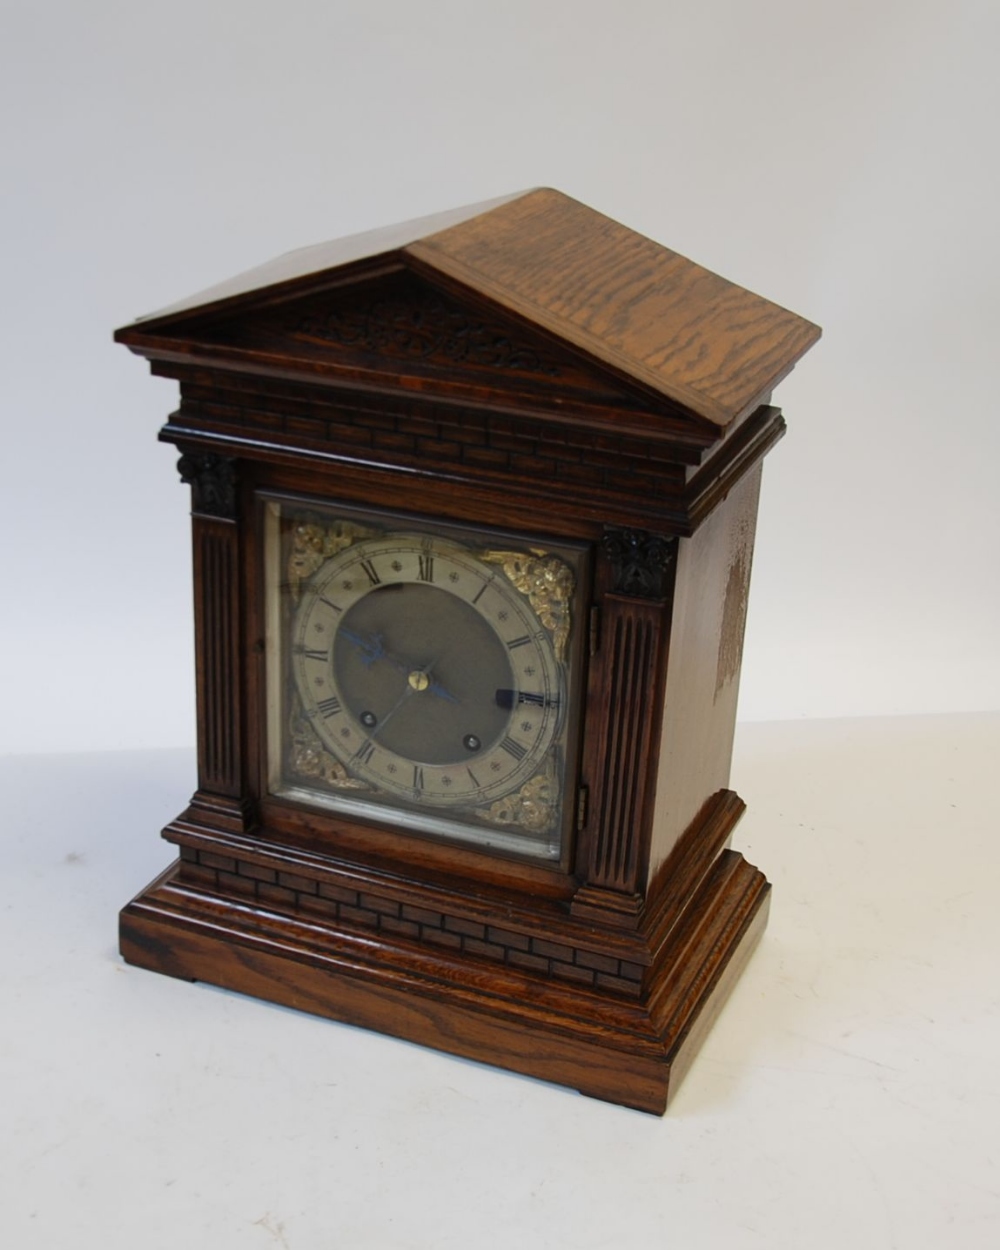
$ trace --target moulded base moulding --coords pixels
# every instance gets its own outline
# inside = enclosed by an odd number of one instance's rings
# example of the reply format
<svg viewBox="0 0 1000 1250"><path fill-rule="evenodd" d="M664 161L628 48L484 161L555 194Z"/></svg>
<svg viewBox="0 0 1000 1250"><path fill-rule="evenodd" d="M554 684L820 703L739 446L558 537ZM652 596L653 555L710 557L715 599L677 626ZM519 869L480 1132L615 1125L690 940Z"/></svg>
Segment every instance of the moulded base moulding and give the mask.
<svg viewBox="0 0 1000 1250"><path fill-rule="evenodd" d="M715 861L648 971L638 1000L595 988L559 983L531 971L452 955L386 932L375 933L303 914L292 916L182 883L176 863L122 910L120 932L121 953L128 963L180 978L203 981L580 1090L583 1094L661 1115L766 925L770 887L762 874L737 853L727 849Z"/></svg>

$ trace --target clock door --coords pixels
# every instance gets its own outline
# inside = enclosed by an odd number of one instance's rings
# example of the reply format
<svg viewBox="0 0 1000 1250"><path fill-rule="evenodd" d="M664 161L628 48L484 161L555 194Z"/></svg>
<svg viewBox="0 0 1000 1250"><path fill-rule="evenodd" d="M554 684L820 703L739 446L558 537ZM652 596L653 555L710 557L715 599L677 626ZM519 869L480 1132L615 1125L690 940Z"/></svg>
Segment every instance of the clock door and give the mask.
<svg viewBox="0 0 1000 1250"><path fill-rule="evenodd" d="M281 799L487 850L551 862L563 859L575 810L575 725L579 718L579 625L584 548L527 536L434 524L412 518L290 499L269 498L263 511L267 618L267 746L269 790Z"/></svg>

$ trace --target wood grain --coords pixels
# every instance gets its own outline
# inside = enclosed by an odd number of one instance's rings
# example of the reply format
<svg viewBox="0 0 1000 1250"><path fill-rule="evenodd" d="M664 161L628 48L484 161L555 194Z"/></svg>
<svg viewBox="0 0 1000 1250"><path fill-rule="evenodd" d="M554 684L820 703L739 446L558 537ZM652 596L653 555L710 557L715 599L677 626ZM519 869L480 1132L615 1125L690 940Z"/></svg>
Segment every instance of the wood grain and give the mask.
<svg viewBox="0 0 1000 1250"><path fill-rule="evenodd" d="M650 730L658 719L665 617L665 605L606 593L602 598L602 646L592 668L591 704L594 708L582 773L590 795L590 821L580 849L587 858L579 865L589 885L632 895L644 889L640 876L651 809L649 789L650 761L655 758L656 741ZM603 722L598 719L597 707L604 709Z"/></svg>
<svg viewBox="0 0 1000 1250"><path fill-rule="evenodd" d="M656 779L656 798L650 839L648 881L652 881L709 796L728 787L735 725L745 615L755 533L761 469L759 460L690 538L682 539L679 545Z"/></svg>
<svg viewBox="0 0 1000 1250"><path fill-rule="evenodd" d="M493 299L723 429L753 409L819 337L819 328L554 190L545 189L509 202L484 215L407 246L407 253Z"/></svg>
<svg viewBox="0 0 1000 1250"><path fill-rule="evenodd" d="M382 933L376 946L367 933L281 917L179 885L175 868L160 877L121 913L121 949L128 962L177 977L208 982L319 1015L365 1027L574 1088L591 1096L661 1115L699 1041L700 1021L707 1023L719 1012L734 978L726 972L743 966L762 931L768 896L767 882L738 856L728 851L698 891L697 905L663 949L643 1003L613 1000L585 988L559 985L528 970L500 978L486 961L448 959L447 952L419 955L403 940Z"/></svg>
<svg viewBox="0 0 1000 1250"><path fill-rule="evenodd" d="M394 255L408 243L430 233L436 233L469 217L481 216L523 192L494 199L296 249L138 319L131 324L135 327L154 322L164 326L183 320L194 310L203 313L207 310L230 310L257 303L261 292L267 292L274 300L296 292L332 270L351 272L355 266L384 255Z"/></svg>
<svg viewBox="0 0 1000 1250"><path fill-rule="evenodd" d="M682 410L694 424L725 431L749 414L821 335L816 326L552 189L541 189L441 218L421 221L311 249L294 260L280 261L117 331L116 338L144 354L220 358L220 347L205 338L204 320L238 312L244 316L322 292L333 294L349 283L372 283L402 265L427 279L443 280L500 315L512 315L608 370L622 385L644 387L661 408ZM321 359L299 344L298 353L272 353L271 366L282 356L285 371L322 373ZM228 353L232 367L259 368L267 364L241 346ZM657 405L648 404L647 429L655 430Z"/></svg>

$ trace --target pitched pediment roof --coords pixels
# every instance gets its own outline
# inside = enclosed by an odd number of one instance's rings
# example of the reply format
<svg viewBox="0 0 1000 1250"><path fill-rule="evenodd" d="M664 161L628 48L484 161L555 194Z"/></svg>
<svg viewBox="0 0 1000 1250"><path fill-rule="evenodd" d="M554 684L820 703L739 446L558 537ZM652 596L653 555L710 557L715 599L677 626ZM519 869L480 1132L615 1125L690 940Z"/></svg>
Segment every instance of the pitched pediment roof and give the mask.
<svg viewBox="0 0 1000 1250"><path fill-rule="evenodd" d="M721 432L752 410L819 337L819 328L552 189L537 190L298 250L125 327L115 336L143 355L157 356L157 343L182 339L210 322L234 327L244 312L275 306L401 271L459 299L463 292L508 324L537 329L544 341L564 348L577 358Z"/></svg>

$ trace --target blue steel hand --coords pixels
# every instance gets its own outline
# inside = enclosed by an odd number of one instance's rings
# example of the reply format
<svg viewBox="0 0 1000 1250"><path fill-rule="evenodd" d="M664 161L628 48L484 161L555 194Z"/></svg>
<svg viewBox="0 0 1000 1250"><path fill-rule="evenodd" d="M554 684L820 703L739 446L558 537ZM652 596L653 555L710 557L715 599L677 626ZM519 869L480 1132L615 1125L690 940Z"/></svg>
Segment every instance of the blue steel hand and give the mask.
<svg viewBox="0 0 1000 1250"><path fill-rule="evenodd" d="M418 674L427 678L427 685L423 688L434 696L456 704L460 702L442 683L432 676L432 670L438 664L440 656L417 670L402 669L408 673L408 681L412 682L412 678Z"/></svg>
<svg viewBox="0 0 1000 1250"><path fill-rule="evenodd" d="M409 675L413 670L412 666L404 663L385 651L382 634L366 636L341 626L340 633L359 648L362 653L360 658L365 666L369 667L379 659L384 659L398 672ZM427 689L434 696L456 704L460 702L443 684L431 677ZM419 670L429 676L432 665Z"/></svg>
<svg viewBox="0 0 1000 1250"><path fill-rule="evenodd" d="M371 732L369 736L370 740L374 740L385 727L390 720L409 699L419 691L420 687L413 679L423 676L427 676L431 666L427 665L423 669L413 670L407 669L408 678L399 697L395 703ZM433 690L433 682L425 688Z"/></svg>
<svg viewBox="0 0 1000 1250"><path fill-rule="evenodd" d="M385 653L382 636L378 634L368 637L356 633L341 626L339 632L362 651L361 659L366 667L370 667L372 663L381 658L391 659Z"/></svg>
<svg viewBox="0 0 1000 1250"><path fill-rule="evenodd" d="M450 691L434 678L432 678L428 687L429 693L438 697L452 703L458 704L461 701L453 695Z"/></svg>

